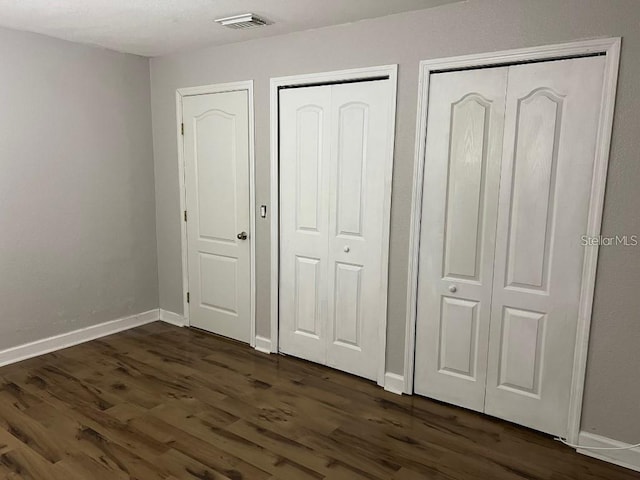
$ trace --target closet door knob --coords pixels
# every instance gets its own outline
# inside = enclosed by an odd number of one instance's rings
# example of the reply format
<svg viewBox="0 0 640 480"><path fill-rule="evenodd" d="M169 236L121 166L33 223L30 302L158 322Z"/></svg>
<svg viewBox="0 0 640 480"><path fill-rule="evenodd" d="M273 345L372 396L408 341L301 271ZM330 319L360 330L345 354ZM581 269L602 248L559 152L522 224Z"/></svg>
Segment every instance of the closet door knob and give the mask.
<svg viewBox="0 0 640 480"><path fill-rule="evenodd" d="M457 287L454 285L450 285L448 289L451 293L455 293L457 291Z"/></svg>
<svg viewBox="0 0 640 480"><path fill-rule="evenodd" d="M246 240L248 237L247 233L243 231L244 232L240 232L242 233L237 234L237 238L240 240Z"/></svg>
<svg viewBox="0 0 640 480"><path fill-rule="evenodd" d="M345 253L348 253L350 251L350 247L349 246L345 246L343 250L344 250Z"/></svg>

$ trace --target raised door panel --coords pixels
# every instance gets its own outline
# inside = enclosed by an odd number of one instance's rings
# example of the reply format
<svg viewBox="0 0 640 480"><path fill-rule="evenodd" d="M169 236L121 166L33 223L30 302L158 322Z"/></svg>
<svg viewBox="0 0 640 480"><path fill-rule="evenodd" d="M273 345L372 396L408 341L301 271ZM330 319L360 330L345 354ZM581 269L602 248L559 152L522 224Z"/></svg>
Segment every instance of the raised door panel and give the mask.
<svg viewBox="0 0 640 480"><path fill-rule="evenodd" d="M320 270L321 264L320 259L296 256L295 289L295 333L310 336L316 339L320 336L319 321L320 305L321 299L319 294L320 286L319 282L320 278Z"/></svg>
<svg viewBox="0 0 640 480"><path fill-rule="evenodd" d="M497 231L486 400L486 412L532 428L556 435L566 436L584 255L580 240L587 227L603 83L604 57L589 57L509 67L503 158Z"/></svg>
<svg viewBox="0 0 640 480"><path fill-rule="evenodd" d="M469 94L451 106L450 157L447 184L444 259L444 277L459 277L478 280L479 276L481 249L481 233L484 193L484 176L486 152L490 105L484 98L476 94Z"/></svg>
<svg viewBox="0 0 640 480"><path fill-rule="evenodd" d="M546 315L542 313L522 310L505 307L502 312L502 329L499 359L499 377L498 388L514 391L518 393L538 397L540 393L540 375L544 353L545 323Z"/></svg>
<svg viewBox="0 0 640 480"><path fill-rule="evenodd" d="M476 381L477 344L478 336L478 302L462 300L443 296L441 309L439 349L439 372L470 380Z"/></svg>
<svg viewBox="0 0 640 480"><path fill-rule="evenodd" d="M362 236L362 228L364 199L363 185L367 160L367 141L369 126L369 106L363 103L353 102L340 107L338 114L339 129L338 134L337 166L338 170L337 189L337 235Z"/></svg>
<svg viewBox="0 0 640 480"><path fill-rule="evenodd" d="M239 240L236 235L242 231L249 232L249 111L247 90L206 95L188 96L183 99L184 144L186 205L189 215L187 225L189 288L190 292L189 317L192 326L245 342L250 342L250 255L249 242Z"/></svg>
<svg viewBox="0 0 640 480"><path fill-rule="evenodd" d="M551 245L554 205L555 177L563 100L559 95L548 89L537 89L525 97L518 100L515 134L514 168L512 178L512 188L507 269L507 286L545 290L548 282L548 266Z"/></svg>
<svg viewBox="0 0 640 480"><path fill-rule="evenodd" d="M280 92L280 164L280 251L279 318L279 347L282 352L319 363L326 363L326 352L328 309L327 303L329 270L328 249L329 221L328 217L329 187L328 169L330 154L330 132L331 86L285 89Z"/></svg>
<svg viewBox="0 0 640 480"><path fill-rule="evenodd" d="M235 114L214 109L192 118L195 146L195 166L197 182L197 206L199 238L203 240L210 240L220 242L236 242L237 227L236 188L236 165L237 161L234 137L237 131Z"/></svg>
<svg viewBox="0 0 640 480"><path fill-rule="evenodd" d="M334 334L333 339L334 343L351 349L361 350L362 294L362 266L339 263L336 263L335 268L335 274L334 311L333 318L334 326L333 330Z"/></svg>
<svg viewBox="0 0 640 480"><path fill-rule="evenodd" d="M237 293L238 285L238 262L236 258L227 257L205 253L200 253L199 258L199 281L201 295L199 297L201 307L230 315L237 316L238 312L238 297Z"/></svg>
<svg viewBox="0 0 640 480"><path fill-rule="evenodd" d="M318 232L319 225L321 184L323 136L323 111L319 106L307 105L297 109L296 158L296 226L298 230Z"/></svg>
<svg viewBox="0 0 640 480"><path fill-rule="evenodd" d="M425 161L419 267L416 344L415 389L417 393L476 410L483 411L493 267L494 243L497 208L507 68L435 74L431 76Z"/></svg>

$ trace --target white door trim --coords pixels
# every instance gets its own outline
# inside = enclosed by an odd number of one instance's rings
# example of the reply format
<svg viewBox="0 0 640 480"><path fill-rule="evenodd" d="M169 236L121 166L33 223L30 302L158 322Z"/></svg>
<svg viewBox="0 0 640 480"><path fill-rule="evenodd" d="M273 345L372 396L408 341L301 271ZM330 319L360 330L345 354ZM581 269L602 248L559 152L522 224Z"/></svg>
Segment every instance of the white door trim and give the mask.
<svg viewBox="0 0 640 480"><path fill-rule="evenodd" d="M271 344L271 352L278 353L279 303L279 146L278 142L279 110L278 92L281 87L290 86L302 86L323 83L334 83L358 80L370 80L382 77L387 77L391 80L393 100L392 105L392 118L389 134L392 139L395 134L396 97L397 89L397 65L373 67L271 78L270 85L270 106L271 116L270 120L271 158L270 178L271 194L271 219L270 223L271 237L271 245L270 249L271 257L271 324L270 328ZM388 263L392 173L393 175L393 146L390 150L390 156L385 184L386 188L385 196L384 215L386 220L383 235L386 248L383 248L383 274L384 290L388 292ZM379 325L379 334L380 350L378 372L378 385L384 385L385 373L386 341L386 328L387 320L385 315L383 325Z"/></svg>
<svg viewBox="0 0 640 480"><path fill-rule="evenodd" d="M532 61L539 61L601 53L606 55L605 80L603 88L602 107L598 129L598 140L596 152L586 235L597 237L600 233L617 83L621 39L616 37L581 41L562 44L423 61L420 64L420 71L412 205L410 229L404 375L405 381L405 393L413 393L419 245L426 133L430 73L467 68L487 67ZM598 253L598 246L587 247L585 252L571 393L568 432L568 439L572 444L578 441L589 335Z"/></svg>
<svg viewBox="0 0 640 480"><path fill-rule="evenodd" d="M255 275L255 238L256 226L255 203L255 167L254 144L254 109L253 80L228 83L182 88L176 89L176 128L178 152L178 164L180 199L181 249L182 259L183 299L183 314L186 327L190 325L189 314L189 306L187 300L187 294L189 287L187 247L187 228L183 213L186 209L186 198L184 152L184 138L182 134L182 99L186 96L202 95L235 91L248 91L249 145L249 177L250 207L250 221L251 231L249 236L250 248L250 297L251 301L250 310L250 346L255 347L256 314L255 309L256 298Z"/></svg>

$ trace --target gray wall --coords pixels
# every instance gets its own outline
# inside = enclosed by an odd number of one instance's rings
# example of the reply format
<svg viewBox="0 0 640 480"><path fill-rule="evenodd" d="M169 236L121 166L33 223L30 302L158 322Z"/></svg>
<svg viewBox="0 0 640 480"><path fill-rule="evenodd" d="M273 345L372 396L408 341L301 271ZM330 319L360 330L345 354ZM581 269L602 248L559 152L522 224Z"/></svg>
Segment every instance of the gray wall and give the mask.
<svg viewBox="0 0 640 480"><path fill-rule="evenodd" d="M624 36L618 100L603 225L604 234L640 234L640 218L637 207L640 203L640 141L640 3L635 0L472 0L442 7L351 24L151 59L151 79L155 165L160 304L163 309L182 313L179 193L175 127L175 89L179 87L255 79L257 204L269 203L269 77L396 63L400 64L391 228L387 370L402 373L403 359L410 208L414 151L418 71L418 60L562 42L601 36ZM583 423L586 430L628 442L640 442L640 294L640 248L610 247L602 249L598 274ZM257 291L258 334L269 336L270 233L268 220L257 219Z"/></svg>
<svg viewBox="0 0 640 480"><path fill-rule="evenodd" d="M10 347L158 307L153 156L150 119L149 67L146 58L112 52L28 33L0 29L0 262L0 349Z"/></svg>

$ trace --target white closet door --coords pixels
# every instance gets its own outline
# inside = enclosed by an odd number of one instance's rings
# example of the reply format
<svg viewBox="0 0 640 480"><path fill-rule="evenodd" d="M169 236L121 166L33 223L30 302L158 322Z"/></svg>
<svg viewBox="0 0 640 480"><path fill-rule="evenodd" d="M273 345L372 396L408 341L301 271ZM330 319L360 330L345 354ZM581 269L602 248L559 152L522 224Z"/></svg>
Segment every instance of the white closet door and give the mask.
<svg viewBox="0 0 640 480"><path fill-rule="evenodd" d="M383 252L389 249L384 230L389 224L387 200L390 194L389 164L393 145L389 131L392 124L392 108L388 81L374 81L332 86L331 146L328 253L329 257L328 290L327 365L370 379L377 379L381 335L386 335L380 328L386 315L387 283L384 261L387 257Z"/></svg>
<svg viewBox="0 0 640 480"><path fill-rule="evenodd" d="M386 254L388 250L391 156L393 145L392 99L389 93L389 80L327 86L284 89L280 93L280 351L371 379L377 379L382 332L380 328L386 315Z"/></svg>
<svg viewBox="0 0 640 480"><path fill-rule="evenodd" d="M249 146L248 91L238 91L204 95L188 96L183 99L185 177L187 211L188 263L190 298L189 311L190 325L245 342L250 342L250 254L249 241L237 237L241 233L250 234L249 187Z"/></svg>
<svg viewBox="0 0 640 480"><path fill-rule="evenodd" d="M509 73L495 266L485 412L555 435L565 435L566 431L584 253L580 238L586 230L602 92L605 57L599 56L509 67Z"/></svg>
<svg viewBox="0 0 640 480"><path fill-rule="evenodd" d="M493 266L493 261L504 117L507 67L437 74L431 75L425 163L419 267L415 369L415 391L420 394L476 410L483 411L484 402Z"/></svg>
<svg viewBox="0 0 640 480"><path fill-rule="evenodd" d="M279 347L282 352L322 364L326 364L326 347L327 299L329 286L328 271L329 208L330 204L329 184L331 101L331 86L287 89L280 91L280 274Z"/></svg>

